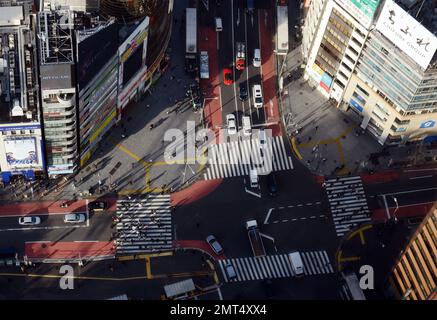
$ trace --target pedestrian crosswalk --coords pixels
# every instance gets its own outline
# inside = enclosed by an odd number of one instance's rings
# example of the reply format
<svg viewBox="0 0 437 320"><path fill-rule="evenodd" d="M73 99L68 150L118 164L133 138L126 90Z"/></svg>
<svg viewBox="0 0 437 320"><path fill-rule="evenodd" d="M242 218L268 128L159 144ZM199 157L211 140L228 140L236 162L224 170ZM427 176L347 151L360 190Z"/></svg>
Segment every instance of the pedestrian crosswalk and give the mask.
<svg viewBox="0 0 437 320"><path fill-rule="evenodd" d="M335 178L324 181L324 185L326 190L335 227L336 232L338 236L342 236L354 227L360 224L370 221L369 210L362 183L360 176L351 177Z"/></svg>
<svg viewBox="0 0 437 320"><path fill-rule="evenodd" d="M208 151L208 162L209 166L204 175L205 180L215 179L248 175L251 169L256 169L259 175L267 174L272 171L290 170L293 169L292 159L287 153L282 135L270 138L267 138L266 145L262 146L259 139L247 139L218 144L210 145Z"/></svg>
<svg viewBox="0 0 437 320"><path fill-rule="evenodd" d="M148 195L148 198L138 199L122 199L117 201L117 213L115 218L116 226L115 239L117 254L129 254L157 252L171 250L172 248L172 223L170 197L169 195Z"/></svg>
<svg viewBox="0 0 437 320"><path fill-rule="evenodd" d="M219 265L223 275L225 282L234 282L269 279L291 277L296 276L292 268L290 259L288 254L282 254L280 255L272 255L261 257L250 257L219 260ZM308 275L329 274L334 272L334 269L330 262L327 252L323 250L324 251L316 251L300 252L301 257L304 265L304 274ZM226 265L232 265L237 276L230 280L226 269Z"/></svg>

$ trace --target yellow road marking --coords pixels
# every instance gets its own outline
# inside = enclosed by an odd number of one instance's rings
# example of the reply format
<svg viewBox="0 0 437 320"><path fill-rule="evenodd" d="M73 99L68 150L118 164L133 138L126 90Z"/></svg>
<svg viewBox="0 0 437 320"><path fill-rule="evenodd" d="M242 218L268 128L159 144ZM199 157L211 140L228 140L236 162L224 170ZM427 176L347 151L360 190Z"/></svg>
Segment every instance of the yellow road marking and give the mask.
<svg viewBox="0 0 437 320"><path fill-rule="evenodd" d="M347 240L349 240L354 237L357 233L359 233L363 232L372 228L372 225L366 225L358 229L353 232L348 236Z"/></svg>
<svg viewBox="0 0 437 320"><path fill-rule="evenodd" d="M359 233L360 237L361 243L363 245L365 245L365 240L364 233L362 232Z"/></svg>
<svg viewBox="0 0 437 320"><path fill-rule="evenodd" d="M302 160L303 158L300 153L298 149L298 146L296 144L296 139L297 138L293 137L291 143L292 141L292 146L295 153L299 160Z"/></svg>
<svg viewBox="0 0 437 320"><path fill-rule="evenodd" d="M336 142L339 158L339 160L342 165L345 165L345 160L343 150L341 144L341 142L339 141Z"/></svg>
<svg viewBox="0 0 437 320"><path fill-rule="evenodd" d="M150 257L146 257L145 259L146 265L146 275L147 279L152 279L153 277L151 270L151 268Z"/></svg>
<svg viewBox="0 0 437 320"><path fill-rule="evenodd" d="M57 275L47 274L33 274L11 273L0 273L0 276L16 276L21 277L42 278L67 278L81 280L89 280L110 281L122 281L133 280L148 279L144 276L132 277L119 278L111 277L100 277L78 276Z"/></svg>
<svg viewBox="0 0 437 320"><path fill-rule="evenodd" d="M340 262L346 262L353 261L357 261L361 259L361 257L353 256L355 257L351 257L341 258Z"/></svg>

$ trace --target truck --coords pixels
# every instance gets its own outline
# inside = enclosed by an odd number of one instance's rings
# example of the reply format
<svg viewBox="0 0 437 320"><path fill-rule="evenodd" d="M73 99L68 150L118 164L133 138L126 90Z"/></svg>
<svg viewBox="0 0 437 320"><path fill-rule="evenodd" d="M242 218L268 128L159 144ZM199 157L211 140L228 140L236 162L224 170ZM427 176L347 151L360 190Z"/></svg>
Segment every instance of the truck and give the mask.
<svg viewBox="0 0 437 320"><path fill-rule="evenodd" d="M200 78L203 79L209 79L209 61L208 52L206 51L201 51L200 56Z"/></svg>
<svg viewBox="0 0 437 320"><path fill-rule="evenodd" d="M188 72L194 72L197 67L197 13L196 8L186 8L186 44L185 63L185 67Z"/></svg>
<svg viewBox="0 0 437 320"><path fill-rule="evenodd" d="M236 51L237 49L236 56L236 69L239 70L244 70L245 66L245 44L241 42L237 42L236 45Z"/></svg>
<svg viewBox="0 0 437 320"><path fill-rule="evenodd" d="M288 24L288 6L277 6L277 23L276 46L276 53L279 55L287 55L289 48L289 43L288 38L289 40L288 31L289 33Z"/></svg>
<svg viewBox="0 0 437 320"><path fill-rule="evenodd" d="M261 257L266 255L264 245L258 228L257 221L255 220L248 220L250 221L246 221L246 227L254 256L257 257Z"/></svg>

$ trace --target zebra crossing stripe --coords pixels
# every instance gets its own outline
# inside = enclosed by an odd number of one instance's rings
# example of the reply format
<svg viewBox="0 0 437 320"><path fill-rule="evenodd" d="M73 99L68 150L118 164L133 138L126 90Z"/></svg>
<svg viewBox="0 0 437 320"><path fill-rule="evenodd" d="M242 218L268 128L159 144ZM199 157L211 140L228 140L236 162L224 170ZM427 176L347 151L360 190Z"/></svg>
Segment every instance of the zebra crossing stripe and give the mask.
<svg viewBox="0 0 437 320"><path fill-rule="evenodd" d="M254 257L234 258L219 261L220 268L224 274L225 281L228 281L225 266L228 262L233 265L237 276L232 282L237 281L243 281L269 279L278 278L291 277L295 275L292 269L291 262L287 254L280 255L273 255L261 257ZM333 269L326 251L312 251L308 252L302 252L301 254L304 265L304 274L309 275L326 274L333 273Z"/></svg>
<svg viewBox="0 0 437 320"><path fill-rule="evenodd" d="M305 272L303 273L307 274L312 275L313 273L310 266L308 259L305 252L301 256L304 263L304 270Z"/></svg>
<svg viewBox="0 0 437 320"><path fill-rule="evenodd" d="M329 272L332 272L330 273L334 272L334 271L330 262L326 251L322 251L324 252L322 253L324 256L326 262L328 266Z"/></svg>
<svg viewBox="0 0 437 320"><path fill-rule="evenodd" d="M224 277L225 282L228 282L227 274L226 274L223 264L224 264L224 260L219 260L219 265L221 269L223 277Z"/></svg>
<svg viewBox="0 0 437 320"><path fill-rule="evenodd" d="M277 275L277 277L281 277L281 273L279 272L278 265L275 261L275 256L268 256L269 259L271 264L272 265L274 270Z"/></svg>
<svg viewBox="0 0 437 320"><path fill-rule="evenodd" d="M282 153L283 154L287 154L286 151L284 144L284 142L282 138L280 141L279 139L279 147ZM290 169L287 162L287 157L282 158L281 156L281 162L282 160L284 167L283 165L284 170Z"/></svg>
<svg viewBox="0 0 437 320"><path fill-rule="evenodd" d="M287 263L288 257L284 256L285 255L281 255L280 254L279 259L282 263L281 262L281 266L283 266L285 275L288 277L290 277L292 274L287 267Z"/></svg>
<svg viewBox="0 0 437 320"><path fill-rule="evenodd" d="M227 178L245 175L248 175L251 168L259 168L259 170L268 173L272 171L289 170L293 168L292 158L287 155L287 151L284 144L283 137L275 137L272 139L268 139L266 148L261 148L259 139L253 139L238 141L233 141L209 146L209 150L208 166L206 171L203 176L206 180L222 178Z"/></svg>
<svg viewBox="0 0 437 320"><path fill-rule="evenodd" d="M283 270L282 265L280 261L280 257L278 256L273 256L276 261L277 266L279 270L279 272L281 276L281 277L285 277L286 276L284 271Z"/></svg>

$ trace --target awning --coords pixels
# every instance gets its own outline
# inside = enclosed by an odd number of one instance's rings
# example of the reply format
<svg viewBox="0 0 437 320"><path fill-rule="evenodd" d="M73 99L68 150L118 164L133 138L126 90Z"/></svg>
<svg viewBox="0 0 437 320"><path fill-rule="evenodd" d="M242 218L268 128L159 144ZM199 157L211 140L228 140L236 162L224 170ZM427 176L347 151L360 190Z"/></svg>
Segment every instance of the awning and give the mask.
<svg viewBox="0 0 437 320"><path fill-rule="evenodd" d="M172 284L164 286L165 293L167 298L170 298L178 296L195 290L195 286L193 281L191 278L189 279Z"/></svg>

